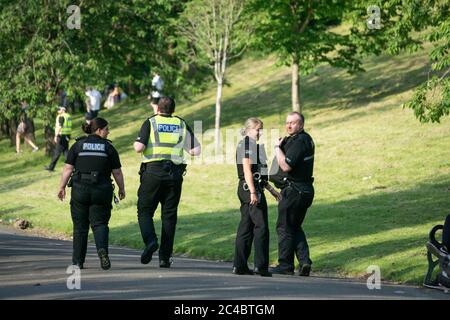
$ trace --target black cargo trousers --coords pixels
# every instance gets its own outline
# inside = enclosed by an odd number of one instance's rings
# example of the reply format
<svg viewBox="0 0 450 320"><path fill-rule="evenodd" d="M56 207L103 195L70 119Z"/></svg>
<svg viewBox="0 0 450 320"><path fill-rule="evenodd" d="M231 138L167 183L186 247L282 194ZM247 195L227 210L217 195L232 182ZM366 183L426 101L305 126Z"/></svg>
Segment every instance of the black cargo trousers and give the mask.
<svg viewBox="0 0 450 320"><path fill-rule="evenodd" d="M250 205L250 191L243 189L244 180L240 180L238 187L237 194L241 204L240 209L241 217L236 236L235 244L234 267L243 270L248 268L247 262L251 252L252 243L254 243L254 266L260 270L267 270L269 262L269 239L268 216L268 209L265 196L261 189L257 191L260 196L258 204L254 205Z"/></svg>
<svg viewBox="0 0 450 320"><path fill-rule="evenodd" d="M85 260L87 249L89 226L91 226L94 235L97 251L102 248L108 252L109 229L108 225L111 215L113 191L111 180L97 183L86 182L80 179L72 178L72 186L70 206L73 225L73 264L83 264Z"/></svg>
<svg viewBox="0 0 450 320"><path fill-rule="evenodd" d="M181 166L170 165L167 167L162 163L156 162L141 167L140 176L140 185L138 191L138 201L137 205L138 217L142 238L146 246L154 242L158 243L158 238L156 234L153 219L154 213L157 208L159 203L161 203L161 219L162 223L161 232L161 237L159 249L159 261L168 261L172 255L177 221L177 215L178 205L180 200L183 180L182 175L185 169Z"/></svg>
<svg viewBox="0 0 450 320"><path fill-rule="evenodd" d="M49 166L50 171L51 170L55 170L54 169L59 159L61 154L63 154L63 155L66 160L68 154L69 146L70 135L62 135L57 137L57 142L53 153L51 162Z"/></svg>
<svg viewBox="0 0 450 320"><path fill-rule="evenodd" d="M314 196L314 189L311 183L295 183L284 188L281 193L282 197L278 205L278 218L276 226L278 240L279 264L281 268L294 272L294 254L296 255L300 265L305 264L312 264L309 254L309 248L305 233L302 228L302 224L306 215L307 210L312 204Z"/></svg>

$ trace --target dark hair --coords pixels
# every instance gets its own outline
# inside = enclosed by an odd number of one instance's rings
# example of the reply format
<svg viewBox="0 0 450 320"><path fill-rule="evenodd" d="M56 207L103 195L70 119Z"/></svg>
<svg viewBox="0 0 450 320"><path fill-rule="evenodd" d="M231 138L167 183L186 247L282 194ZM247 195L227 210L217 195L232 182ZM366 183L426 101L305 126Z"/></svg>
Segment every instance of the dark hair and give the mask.
<svg viewBox="0 0 450 320"><path fill-rule="evenodd" d="M175 110L175 102L173 98L169 97L161 97L158 104L160 113L167 114L172 114Z"/></svg>
<svg viewBox="0 0 450 320"><path fill-rule="evenodd" d="M291 112L287 115L290 116L295 115L299 116L299 117L303 124L305 122L305 118L304 118L303 114L300 113L296 111L292 111L294 112Z"/></svg>
<svg viewBox="0 0 450 320"><path fill-rule="evenodd" d="M83 123L82 125L82 129L85 133L90 134L94 133L98 130L96 129L101 129L105 128L108 124L108 123L105 119L101 118L96 118L92 120L91 120L89 124L87 123Z"/></svg>

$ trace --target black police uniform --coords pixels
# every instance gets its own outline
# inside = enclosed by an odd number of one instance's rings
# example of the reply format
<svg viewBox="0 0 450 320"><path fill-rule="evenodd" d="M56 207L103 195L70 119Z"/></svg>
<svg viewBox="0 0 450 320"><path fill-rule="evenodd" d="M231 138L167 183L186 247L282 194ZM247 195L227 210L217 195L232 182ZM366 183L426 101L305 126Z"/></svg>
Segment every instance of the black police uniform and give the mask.
<svg viewBox="0 0 450 320"><path fill-rule="evenodd" d="M267 160L264 148L251 138L247 136L237 145L236 156L237 170L239 181L237 192L240 202L241 219L236 235L234 265L236 273L248 273L248 267L247 263L251 250L252 242L254 242L254 263L256 270L267 271L269 262L269 240L268 217L268 209L266 199L264 193L264 187L267 182ZM259 202L255 205L250 205L250 192L246 185L242 161L243 158L250 158L252 163L251 171L256 178L260 177L260 181L254 178L254 184Z"/></svg>
<svg viewBox="0 0 450 320"><path fill-rule="evenodd" d="M150 250L149 257L151 261L151 253L155 251L159 248L159 258L161 267L170 267L169 261L172 256L177 218L177 210L181 195L183 178L186 165L182 164L176 166L172 161L166 160L151 162L141 164L140 173L140 185L138 191L138 201L137 205L138 217L142 238L146 246L146 250ZM184 123L187 130L187 136L185 140L184 149L189 150L200 145L193 132L184 120L180 118ZM158 239L155 231L153 219L154 213L159 203L161 204L161 218L162 222L160 246L158 244ZM150 138L150 122L148 118L141 127L137 141L147 146ZM148 263L149 260L145 261L141 260L142 263Z"/></svg>
<svg viewBox="0 0 450 320"><path fill-rule="evenodd" d="M62 153L64 157L66 160L69 148L70 135L68 135L62 134L57 136L57 141L54 152L53 153L52 159L48 167L46 167L47 170L52 171L54 170L57 163ZM63 127L64 123L65 120L63 116L59 116L58 121L60 126Z"/></svg>
<svg viewBox="0 0 450 320"><path fill-rule="evenodd" d="M309 247L302 226L307 210L311 206L314 197L313 178L313 174L314 156L315 148L313 140L309 134L304 131L302 131L297 134L285 138L281 143L280 148L284 153L286 158L286 163L293 169L286 174L287 180L281 191L282 198L278 205L278 218L276 228L278 236L279 268L290 273L294 271L294 252L301 266L305 264L312 265L309 254Z"/></svg>
<svg viewBox="0 0 450 320"><path fill-rule="evenodd" d="M113 193L113 188L111 178L111 174L112 170L121 168L121 165L118 153L109 140L102 138L94 133L86 137L78 138L69 151L66 163L74 166L74 171L71 180L72 187L70 204L71 206L71 213L74 227L73 234L73 263L82 265L85 260L89 228L91 225L94 236L97 250L104 249L108 254L108 241L109 229L108 225L111 214Z"/></svg>

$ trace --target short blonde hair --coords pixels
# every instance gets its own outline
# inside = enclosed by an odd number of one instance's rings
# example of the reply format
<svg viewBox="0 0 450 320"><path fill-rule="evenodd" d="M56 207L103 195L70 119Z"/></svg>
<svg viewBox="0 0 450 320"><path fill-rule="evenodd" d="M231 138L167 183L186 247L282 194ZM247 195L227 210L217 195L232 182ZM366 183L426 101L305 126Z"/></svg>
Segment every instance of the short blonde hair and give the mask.
<svg viewBox="0 0 450 320"><path fill-rule="evenodd" d="M241 130L241 135L244 136L246 135L249 129L252 129L258 126L262 127L263 126L263 122L260 119L253 117L246 119L244 126Z"/></svg>

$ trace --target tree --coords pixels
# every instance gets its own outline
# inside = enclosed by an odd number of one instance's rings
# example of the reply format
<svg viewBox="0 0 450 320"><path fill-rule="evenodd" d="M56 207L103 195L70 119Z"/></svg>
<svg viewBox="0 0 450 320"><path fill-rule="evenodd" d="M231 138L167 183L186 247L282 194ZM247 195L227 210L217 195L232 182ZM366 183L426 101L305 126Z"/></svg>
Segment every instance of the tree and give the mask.
<svg viewBox="0 0 450 320"><path fill-rule="evenodd" d="M377 54L385 52L389 54L396 55L405 51L412 52L422 48L425 42L432 43L432 48L429 52L431 68L428 79L416 88L412 97L404 106L413 109L417 118L422 122L439 122L442 117L450 114L450 81L448 77L450 73L450 3L445 0L399 0L379 1L366 0L359 1L358 8L354 10L352 19L354 26L353 30L354 40L358 41L365 51ZM367 28L365 16L368 6L376 9L380 24L379 28L373 29Z"/></svg>
<svg viewBox="0 0 450 320"><path fill-rule="evenodd" d="M325 1L309 0L305 1L299 0L251 0L251 8L258 17L255 29L255 36L254 45L263 50L276 53L280 63L290 66L292 70L292 110L301 112L302 108L300 96L300 74L309 74L319 63L327 63L333 66L346 68L351 72L362 70L359 58L360 51L353 41L352 43L350 34L339 34L330 30L332 26L339 25L343 20L350 5L350 1L340 0Z"/></svg>
<svg viewBox="0 0 450 320"><path fill-rule="evenodd" d="M0 114L4 120L13 119L20 111L20 101L27 101L31 106L31 116L43 119L50 142L53 131L49 128L53 124L58 92L62 87L72 98L76 93L82 96L87 85L94 85L103 89L105 85L114 82L127 84L129 88L139 88L151 81L149 70L156 67L173 77L178 67L177 59L171 55L169 48L170 19L177 17L183 7L183 1L174 0L158 1L135 0L131 1L83 0L79 5L81 20L80 28L69 28L71 17L75 12L66 12L72 1L66 0L24 0L19 2L13 1L3 1L0 17ZM168 88L173 88L174 80L167 78Z"/></svg>
<svg viewBox="0 0 450 320"><path fill-rule="evenodd" d="M220 125L221 109L222 91L226 76L227 63L231 60L241 55L245 49L249 31L246 24L242 20L243 17L245 0L194 0L187 4L180 21L179 28L179 34L184 38L190 48L191 56L200 61L202 61L211 67L217 84L217 90L215 108L215 149L217 155L220 149Z"/></svg>

